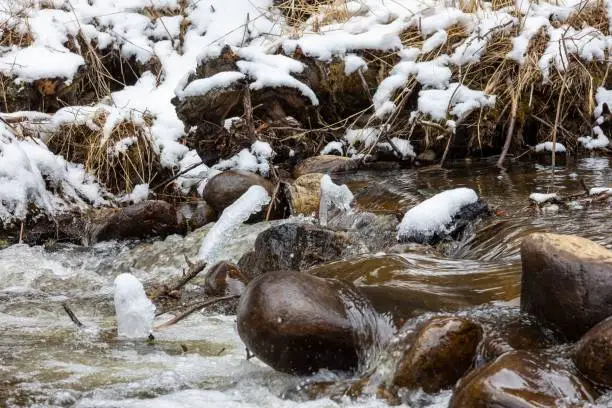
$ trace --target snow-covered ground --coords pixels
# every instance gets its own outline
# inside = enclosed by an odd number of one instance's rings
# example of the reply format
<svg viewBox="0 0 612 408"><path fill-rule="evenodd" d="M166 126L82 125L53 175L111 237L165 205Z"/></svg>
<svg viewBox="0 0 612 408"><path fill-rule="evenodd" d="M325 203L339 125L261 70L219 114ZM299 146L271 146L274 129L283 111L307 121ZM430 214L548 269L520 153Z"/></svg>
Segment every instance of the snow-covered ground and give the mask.
<svg viewBox="0 0 612 408"><path fill-rule="evenodd" d="M451 130L473 110L495 107L496 97L487 89L475 89L452 78L451 68L463 68L480 61L494 35L513 31L512 50L505 56L523 65L530 42L542 30L549 36L548 44L538 63L545 82L553 70L564 72L573 55L585 61L603 61L612 44L612 37L594 27L572 28L567 21L574 13L594 7L597 3L572 0L552 3L517 0L515 5L494 10L488 2L474 12L462 11L457 4L439 0L367 0L339 1L332 7L323 7L299 27L290 27L272 0L52 0L0 0L0 25L4 27L3 38L14 38L0 46L0 73L19 84L27 85L39 80L58 79L68 85L89 63L85 56L90 48L100 50L116 49L123 57L145 65L158 60L162 71L157 75L150 71L144 72L133 85L126 86L89 106L66 106L49 116L44 124L28 125L34 139L4 135L0 140L0 219L5 222L23 218L29 202L51 214L72 205L99 205L105 202L104 189L77 167L47 152L41 141L64 125L81 124L100 134L100 144L109 138L118 124L128 120L148 129L163 166L185 169L198 162L198 156L181 142L186 130L171 101L175 97L184 98L231 86L237 81L247 80L253 90L281 86L295 88L313 105L320 103L316 93L296 77L306 66L290 56L299 48L307 56L325 63L340 57L344 62L346 75L367 71L368 63L358 55L363 50L397 53L400 59L371 96L376 116L385 118L397 109L396 94L413 78L422 86L413 116L431 118ZM238 58L236 70L189 82L189 76L201 62L219 56L224 45L230 45ZM266 174L270 153L252 148L217 166L219 170L237 167ZM379 130L350 129L343 144L330 145L324 151L350 153L356 136L368 145ZM603 105L611 101L612 92L600 87L594 96L595 117L602 121ZM589 149L607 146L609 141L597 126L593 135L580 140ZM187 179L208 174L208 168L199 167L177 180L179 187L189 188L197 184ZM445 52L450 28L460 26L466 38ZM402 34L415 29L424 40L418 49L402 41ZM408 140L394 139L393 144L407 157L415 154ZM63 184L61 193L39 183L52 172L51 182ZM135 141L127 137L113 145L117 154ZM10 167L26 169L17 175L6 163L9 156L18 163ZM19 146L21 160L14 159L12 152ZM62 166L63 171L52 171L52 163ZM438 52L433 59L424 55Z"/></svg>

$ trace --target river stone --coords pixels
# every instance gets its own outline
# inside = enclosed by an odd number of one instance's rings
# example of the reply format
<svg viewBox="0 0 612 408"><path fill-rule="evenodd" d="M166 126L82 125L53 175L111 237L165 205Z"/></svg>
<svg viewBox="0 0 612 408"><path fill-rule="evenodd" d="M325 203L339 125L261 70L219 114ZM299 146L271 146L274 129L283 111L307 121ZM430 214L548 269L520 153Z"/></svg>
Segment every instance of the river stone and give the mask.
<svg viewBox="0 0 612 408"><path fill-rule="evenodd" d="M239 295L244 292L245 287L248 283L248 279L243 275L237 265L226 261L221 261L210 268L205 278L204 289L205 294L209 296Z"/></svg>
<svg viewBox="0 0 612 408"><path fill-rule="evenodd" d="M577 339L598 323L612 314L612 251L589 240L575 236L544 233L529 234L523 241L521 248L522 268L521 311L532 314L541 322L557 330L568 339Z"/></svg>
<svg viewBox="0 0 612 408"><path fill-rule="evenodd" d="M239 303L237 317L238 333L250 351L262 361L278 371L300 375L311 374L321 369L348 371L356 369L362 352L374 341L377 332L376 319L367 317L377 316L369 302L352 285L337 280L320 278L304 273L279 271L267 273L256 278L249 284Z"/></svg>
<svg viewBox="0 0 612 408"><path fill-rule="evenodd" d="M293 176L297 179L301 176L312 173L326 173L324 174L344 172L357 169L358 165L358 161L345 157L330 155L320 155L307 158L296 166L293 171Z"/></svg>
<svg viewBox="0 0 612 408"><path fill-rule="evenodd" d="M266 272L281 270L291 270L300 271L317 264L339 259L343 254L345 248L352 242L346 233L334 231L314 225L308 224L288 223L282 225L274 226L260 233L255 241L254 250L244 255L238 263L240 269L248 276L253 277Z"/></svg>
<svg viewBox="0 0 612 408"><path fill-rule="evenodd" d="M595 383L608 387L612 387L612 316L598 324L584 335L577 345L574 360L580 372L586 376Z"/></svg>
<svg viewBox="0 0 612 408"><path fill-rule="evenodd" d="M300 176L293 184L289 186L290 201L293 215L301 214L306 215L317 214L319 210L321 178L323 177L323 173L313 173Z"/></svg>
<svg viewBox="0 0 612 408"><path fill-rule="evenodd" d="M487 407L504 408L525 408L556 407L559 400L565 399L574 401L593 402L593 392L589 385L574 374L532 353L524 351L514 351L503 355L491 363L471 372L458 383L450 403L449 408L483 408ZM583 406L583 404L572 406Z"/></svg>
<svg viewBox="0 0 612 408"><path fill-rule="evenodd" d="M406 349L395 373L393 382L397 387L413 389L422 388L425 392L434 393L446 388L452 387L472 365L478 345L482 338L483 331L481 327L469 320L459 317L438 317L428 321L419 329L411 345Z"/></svg>
<svg viewBox="0 0 612 408"><path fill-rule="evenodd" d="M164 236L183 231L183 226L179 224L179 218L175 206L167 202L159 200L148 200L127 207L106 211L99 212L89 224L87 233L90 243L108 240L117 239L142 238L152 236Z"/></svg>
<svg viewBox="0 0 612 408"><path fill-rule="evenodd" d="M264 187L272 197L275 188L273 183L261 176L251 172L240 170L231 170L218 174L210 179L205 186L203 193L203 197L206 202L218 212L220 213L235 201L252 186L257 185Z"/></svg>

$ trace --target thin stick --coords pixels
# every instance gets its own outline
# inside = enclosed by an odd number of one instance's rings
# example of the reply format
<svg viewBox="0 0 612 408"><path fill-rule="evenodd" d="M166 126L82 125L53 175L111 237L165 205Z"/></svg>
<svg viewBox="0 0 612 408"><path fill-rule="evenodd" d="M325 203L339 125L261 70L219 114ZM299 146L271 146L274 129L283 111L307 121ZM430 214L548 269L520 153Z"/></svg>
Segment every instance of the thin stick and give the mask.
<svg viewBox="0 0 612 408"><path fill-rule="evenodd" d="M24 223L22 220L20 230L19 243L19 244L23 244L24 228Z"/></svg>
<svg viewBox="0 0 612 408"><path fill-rule="evenodd" d="M444 152L439 165L441 167L443 167L444 163L450 147L454 134L454 132L450 132L452 133L449 133L448 141Z"/></svg>
<svg viewBox="0 0 612 408"><path fill-rule="evenodd" d="M554 181L555 162L556 158L556 149L557 129L559 122L561 107L561 103L565 87L561 87L557 104L557 108L554 127L553 126L552 143L552 158L551 179L551 183L555 182Z"/></svg>
<svg viewBox="0 0 612 408"><path fill-rule="evenodd" d="M250 90L248 82L245 87L243 99L243 103L244 115L247 127L247 131L249 139L252 140L254 139L255 133L252 104Z"/></svg>
<svg viewBox="0 0 612 408"><path fill-rule="evenodd" d="M177 323L187 317L191 314L205 307L227 300L234 299L240 297L237 295L232 295L228 296L220 297L198 302L191 305L182 313L169 320L169 321L158 326L154 326L154 330L162 330L172 325Z"/></svg>
<svg viewBox="0 0 612 408"><path fill-rule="evenodd" d="M268 206L266 214L265 221L269 221L270 215L271 215L271 211L274 205L280 186L280 182L277 182L276 186L272 195L271 200Z"/></svg>
<svg viewBox="0 0 612 408"><path fill-rule="evenodd" d="M514 130L516 118L517 105L517 96L513 94L512 97L512 107L510 124L508 130L502 152L499 158L497 163L497 167L503 168L503 163L504 161L510 146Z"/></svg>
<svg viewBox="0 0 612 408"><path fill-rule="evenodd" d="M78 327L83 327L82 323L77 317L74 313L69 306L67 302L63 302L62 305L64 310L67 314L73 323Z"/></svg>

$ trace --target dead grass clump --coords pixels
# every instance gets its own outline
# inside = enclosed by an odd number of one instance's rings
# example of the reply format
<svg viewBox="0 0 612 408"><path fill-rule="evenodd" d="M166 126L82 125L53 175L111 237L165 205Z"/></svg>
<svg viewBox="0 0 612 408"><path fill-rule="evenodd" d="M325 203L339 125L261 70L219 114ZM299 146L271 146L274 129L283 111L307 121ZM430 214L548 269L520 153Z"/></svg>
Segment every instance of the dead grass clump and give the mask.
<svg viewBox="0 0 612 408"><path fill-rule="evenodd" d="M569 16L565 23L578 30L588 27L601 31L605 35L610 35L609 26L608 13L603 0L598 0L597 3L585 2L584 6L583 6Z"/></svg>
<svg viewBox="0 0 612 408"><path fill-rule="evenodd" d="M351 17L345 1L341 0L276 0L275 5L285 17L290 26L293 27L297 34L307 28L312 31L317 32L321 26L327 25L335 22L338 23L345 22Z"/></svg>
<svg viewBox="0 0 612 408"><path fill-rule="evenodd" d="M61 155L69 161L83 164L86 170L92 174L111 191L115 193L130 191L135 185L145 183L153 183L166 173L159 162L158 149L152 140L149 128L152 118L146 119L144 124L136 123L132 121L124 121L116 125L109 138L104 139L101 129L106 119L105 114L99 114L93 121L100 128L94 129L85 125L62 125L48 140L49 149L55 153Z"/></svg>
<svg viewBox="0 0 612 408"><path fill-rule="evenodd" d="M31 45L33 41L33 38L29 30L24 31L19 29L16 25L10 26L7 21L3 26L0 26L0 47L9 47L13 46L20 47L25 47Z"/></svg>

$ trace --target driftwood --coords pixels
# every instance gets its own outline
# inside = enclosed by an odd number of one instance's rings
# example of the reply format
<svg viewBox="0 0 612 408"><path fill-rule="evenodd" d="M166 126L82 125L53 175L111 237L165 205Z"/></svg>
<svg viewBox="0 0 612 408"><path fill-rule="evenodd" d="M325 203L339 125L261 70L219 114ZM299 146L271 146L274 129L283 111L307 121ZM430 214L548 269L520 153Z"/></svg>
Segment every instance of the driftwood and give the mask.
<svg viewBox="0 0 612 408"><path fill-rule="evenodd" d="M162 297L172 297L172 294L178 291L184 287L187 283L197 276L200 272L204 270L207 265L207 263L203 261L199 261L195 263L191 262L185 255L185 260L188 266L187 274L184 272L182 277L175 282L169 285L164 285L156 290L154 292L150 297L151 300L154 301Z"/></svg>
<svg viewBox="0 0 612 408"><path fill-rule="evenodd" d="M206 307L224 301L238 298L238 295L232 295L228 296L220 297L208 299L204 301L199 301L187 306L185 310L181 313L176 316L165 323L154 327L155 330L162 330L167 328L172 325L177 323L187 317L193 313Z"/></svg>

